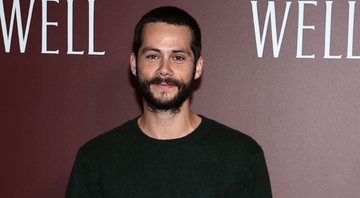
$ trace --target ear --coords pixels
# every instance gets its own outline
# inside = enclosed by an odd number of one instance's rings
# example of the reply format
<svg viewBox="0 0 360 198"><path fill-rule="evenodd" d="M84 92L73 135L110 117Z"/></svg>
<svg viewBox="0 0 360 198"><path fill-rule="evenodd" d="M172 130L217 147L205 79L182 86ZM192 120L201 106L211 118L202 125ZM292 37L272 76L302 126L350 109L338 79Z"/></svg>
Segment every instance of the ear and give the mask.
<svg viewBox="0 0 360 198"><path fill-rule="evenodd" d="M131 53L130 58L130 69L133 75L136 76L136 72L137 74L136 69L137 69L136 66L136 58L134 53Z"/></svg>
<svg viewBox="0 0 360 198"><path fill-rule="evenodd" d="M196 66L195 70L195 74L194 79L197 79L201 77L203 69L203 60L202 56L200 56L197 62L195 68Z"/></svg>

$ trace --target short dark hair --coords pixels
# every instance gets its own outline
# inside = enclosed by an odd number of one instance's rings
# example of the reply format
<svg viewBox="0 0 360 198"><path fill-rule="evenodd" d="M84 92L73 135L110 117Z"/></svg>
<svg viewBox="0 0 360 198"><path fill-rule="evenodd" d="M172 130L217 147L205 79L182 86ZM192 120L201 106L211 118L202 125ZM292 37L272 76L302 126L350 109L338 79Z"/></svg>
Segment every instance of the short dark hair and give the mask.
<svg viewBox="0 0 360 198"><path fill-rule="evenodd" d="M190 45L191 45L191 49L194 54L194 58L195 64L201 55L201 33L199 25L193 17L185 11L179 8L170 6L163 7L155 8L144 15L136 25L133 39L133 43L132 50L136 57L138 56L138 51L142 44L142 33L144 28L146 24L151 23L161 22L173 25L183 26L187 26L191 31L192 35L192 39Z"/></svg>

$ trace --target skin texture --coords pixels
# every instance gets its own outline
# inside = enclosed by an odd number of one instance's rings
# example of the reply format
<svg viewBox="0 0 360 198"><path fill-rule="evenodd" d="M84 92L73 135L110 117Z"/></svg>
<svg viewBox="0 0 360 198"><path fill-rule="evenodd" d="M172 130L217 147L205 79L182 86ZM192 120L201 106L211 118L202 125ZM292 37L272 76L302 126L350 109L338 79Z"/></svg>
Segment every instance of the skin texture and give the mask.
<svg viewBox="0 0 360 198"><path fill-rule="evenodd" d="M190 83L192 79L199 79L202 73L203 59L201 56L198 60L194 61L194 55L190 48L191 34L190 29L186 26L177 26L164 23L150 23L145 25L143 32L143 41L138 53L137 60L133 52L130 56L130 68L133 74L140 80L149 80L155 77L168 78L174 79L182 82L186 84ZM185 136L193 131L201 123L201 118L190 110L189 98L187 98L177 112L162 110L153 111L144 100L143 105L144 113L139 118L138 122L140 127L145 134L153 138L160 139L173 139ZM150 84L150 90L154 97L160 101L167 101L173 99L178 92L178 87L167 83Z"/></svg>

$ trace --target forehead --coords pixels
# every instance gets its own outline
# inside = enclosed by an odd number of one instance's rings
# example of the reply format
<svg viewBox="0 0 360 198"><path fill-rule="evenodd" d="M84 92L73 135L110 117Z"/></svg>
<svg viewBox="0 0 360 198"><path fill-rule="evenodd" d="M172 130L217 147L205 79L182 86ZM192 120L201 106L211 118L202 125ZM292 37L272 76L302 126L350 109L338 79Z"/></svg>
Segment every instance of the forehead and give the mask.
<svg viewBox="0 0 360 198"><path fill-rule="evenodd" d="M155 23L149 23L145 25L142 34L142 47L156 47L156 46L185 48L190 48L191 41L192 37L191 31L188 26L180 25L174 25L161 22Z"/></svg>

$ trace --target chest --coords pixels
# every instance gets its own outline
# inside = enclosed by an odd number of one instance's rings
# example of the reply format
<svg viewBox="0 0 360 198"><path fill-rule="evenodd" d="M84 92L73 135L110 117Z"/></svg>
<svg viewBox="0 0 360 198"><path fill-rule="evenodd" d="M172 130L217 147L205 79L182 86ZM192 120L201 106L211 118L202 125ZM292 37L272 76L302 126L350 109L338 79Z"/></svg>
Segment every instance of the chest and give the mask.
<svg viewBox="0 0 360 198"><path fill-rule="evenodd" d="M225 197L233 197L232 195L237 194L241 186L242 164L241 160L234 159L232 156L215 149L205 149L201 148L193 148L153 150L145 150L148 148L141 148L135 149L126 154L122 153L115 154L102 163L102 176L101 181L104 194L108 197L155 197L159 198L164 197L196 197L200 198Z"/></svg>

